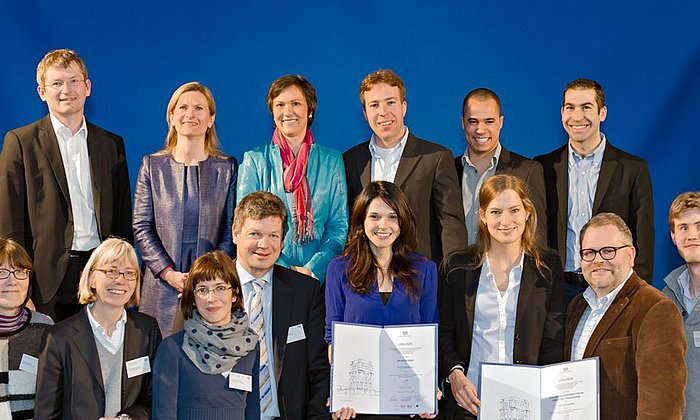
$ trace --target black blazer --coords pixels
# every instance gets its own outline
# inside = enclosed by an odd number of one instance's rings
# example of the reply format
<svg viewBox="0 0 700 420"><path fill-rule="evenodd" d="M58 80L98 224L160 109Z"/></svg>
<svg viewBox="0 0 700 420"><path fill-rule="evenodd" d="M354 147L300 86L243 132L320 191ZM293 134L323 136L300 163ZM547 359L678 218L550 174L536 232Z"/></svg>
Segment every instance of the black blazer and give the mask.
<svg viewBox="0 0 700 420"><path fill-rule="evenodd" d="M440 264L443 257L448 255L453 251L465 248L467 240L460 188L453 169L452 154L449 150L437 144L420 139L409 132L408 138L399 163L394 183L403 190L415 215L418 241L416 252ZM347 150L343 155L348 189L349 209L365 186L371 182L371 155L369 149L369 140Z"/></svg>
<svg viewBox="0 0 700 420"><path fill-rule="evenodd" d="M553 253L546 253L542 256L548 268L543 276L538 272L534 262L528 255L524 256L520 290L517 303L513 357L514 363L541 365L564 361L564 316L565 312L563 288L563 273L558 257ZM468 251L451 255L447 262L444 287L440 305L439 346L439 363L440 377L446 378L454 366L463 366L466 375L470 359L476 298L481 268L471 270L469 266L476 258L471 247ZM445 400L442 411L446 418L452 418L456 410L463 413L464 409L458 409L450 387L446 383Z"/></svg>
<svg viewBox="0 0 700 420"><path fill-rule="evenodd" d="M546 193L543 169L540 163L508 150L501 145L501 151L496 169L496 174L503 174L516 176L524 182L528 189L528 194L534 206L537 213L537 227L536 231L539 244L546 248L547 244L546 238L547 230ZM457 175L461 187L463 180L463 172L464 166L462 160L462 156L458 156L454 159Z"/></svg>
<svg viewBox="0 0 700 420"><path fill-rule="evenodd" d="M281 419L293 420L302 419L329 419L330 415L326 404L330 391L330 369L327 352L327 346L324 339L325 327L325 310L322 286L316 279L275 264L273 273L272 324L274 346L273 351L279 406ZM302 324L306 339L287 344L289 327Z"/></svg>
<svg viewBox="0 0 700 420"><path fill-rule="evenodd" d="M105 393L96 344L87 313L87 306L79 313L54 326L49 330L44 348L39 359L34 419L97 419L104 415ZM123 354L122 384L121 388L122 408L120 412L128 414L134 419L146 420L150 418L151 404L152 372L130 378L127 377L126 362L147 355L152 370L157 347L161 340L161 336L156 320L147 315L127 310Z"/></svg>
<svg viewBox="0 0 700 420"><path fill-rule="evenodd" d="M620 150L607 141L604 153L592 209L592 215L604 212L610 212L618 214L630 228L637 251L635 262L635 270L641 278L649 282L653 281L654 233L653 197L650 175L646 163L643 159ZM547 192L548 243L551 248L558 250L563 266L566 259L566 236L568 208L568 144L547 154L535 157L543 166Z"/></svg>
<svg viewBox="0 0 700 420"><path fill-rule="evenodd" d="M67 180L58 143L48 114L42 119L29 125L9 131L5 136L0 163L0 236L14 238L27 250L35 263L32 297L36 304L45 304L54 296L65 275L73 239L73 218ZM131 227L132 201L123 139L88 122L87 127L88 133L87 142L95 212L100 239L115 235L133 243L133 236Z"/></svg>

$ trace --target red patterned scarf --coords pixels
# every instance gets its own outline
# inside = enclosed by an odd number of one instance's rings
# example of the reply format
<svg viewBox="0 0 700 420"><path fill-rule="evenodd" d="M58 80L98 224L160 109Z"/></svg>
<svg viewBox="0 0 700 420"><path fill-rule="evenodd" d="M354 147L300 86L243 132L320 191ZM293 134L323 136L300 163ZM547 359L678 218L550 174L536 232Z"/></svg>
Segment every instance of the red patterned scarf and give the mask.
<svg viewBox="0 0 700 420"><path fill-rule="evenodd" d="M296 157L288 143L278 129L275 129L272 138L272 143L279 147L283 165L284 179L284 188L287 193L292 193L294 200L294 207L292 210L292 218L294 226L294 242L304 244L313 240L313 213L310 190L306 175L310 150L314 140L312 133L308 128Z"/></svg>

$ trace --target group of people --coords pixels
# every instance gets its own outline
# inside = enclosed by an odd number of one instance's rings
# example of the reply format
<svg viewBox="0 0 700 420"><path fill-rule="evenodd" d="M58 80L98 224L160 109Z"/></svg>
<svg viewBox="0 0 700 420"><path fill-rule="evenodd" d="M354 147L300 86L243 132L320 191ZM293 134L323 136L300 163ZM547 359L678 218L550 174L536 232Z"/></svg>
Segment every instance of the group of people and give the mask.
<svg viewBox="0 0 700 420"><path fill-rule="evenodd" d="M0 388L0 418L257 419L362 418L351 406L329 414L328 400L333 321L383 325L439 323L440 418L473 418L479 411L479 369L481 362L544 364L600 356L600 418L699 418L700 383L685 373L700 365L697 334L700 281L700 193L681 193L668 214L672 239L687 264L668 275L663 294L648 284L652 279L654 238L651 181L645 161L614 147L599 129L607 114L603 89L594 80L576 79L564 89L561 119L570 140L561 148L532 160L505 149L498 138L504 122L499 96L488 88L475 89L464 97L462 124L467 144L464 154L456 158L443 146L418 138L405 126L406 88L390 69L369 73L359 88L362 111L373 133L370 139L342 153L317 144L310 129L318 106L315 90L305 77L288 75L273 81L266 99L275 127L269 143L244 153L241 165L221 151L215 129L216 107L211 90L197 81L176 88L165 111L168 130L164 148L142 160L132 201L123 139L86 121L83 106L92 89L85 64L76 52L63 49L48 52L37 67L37 90L50 113L38 122L7 132L0 159L0 243L0 359L10 385ZM414 413L429 419L437 413Z"/></svg>

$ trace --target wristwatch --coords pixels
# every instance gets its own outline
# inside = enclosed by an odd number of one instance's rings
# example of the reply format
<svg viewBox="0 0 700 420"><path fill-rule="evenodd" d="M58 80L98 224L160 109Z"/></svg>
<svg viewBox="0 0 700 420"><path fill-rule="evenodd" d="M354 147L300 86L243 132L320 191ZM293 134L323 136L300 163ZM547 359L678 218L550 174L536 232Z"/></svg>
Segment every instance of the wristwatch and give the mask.
<svg viewBox="0 0 700 420"><path fill-rule="evenodd" d="M125 413L121 413L123 414L120 414L116 417L120 420L132 420L132 417L129 415Z"/></svg>

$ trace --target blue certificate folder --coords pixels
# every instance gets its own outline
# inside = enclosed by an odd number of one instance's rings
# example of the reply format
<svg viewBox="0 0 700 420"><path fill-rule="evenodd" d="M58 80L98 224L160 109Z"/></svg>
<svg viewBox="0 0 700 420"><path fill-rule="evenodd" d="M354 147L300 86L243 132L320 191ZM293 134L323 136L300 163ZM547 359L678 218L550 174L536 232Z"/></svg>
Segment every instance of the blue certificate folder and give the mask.
<svg viewBox="0 0 700 420"><path fill-rule="evenodd" d="M372 414L395 415L427 413L437 413L437 324L377 326L338 322L332 324L331 398L330 411L334 412L344 407L352 407L359 414Z"/></svg>
<svg viewBox="0 0 700 420"><path fill-rule="evenodd" d="M599 420L599 357L594 357L575 361L540 366L487 363L480 364L480 385L479 394L482 401L478 416L482 419L506 419L555 420Z"/></svg>

